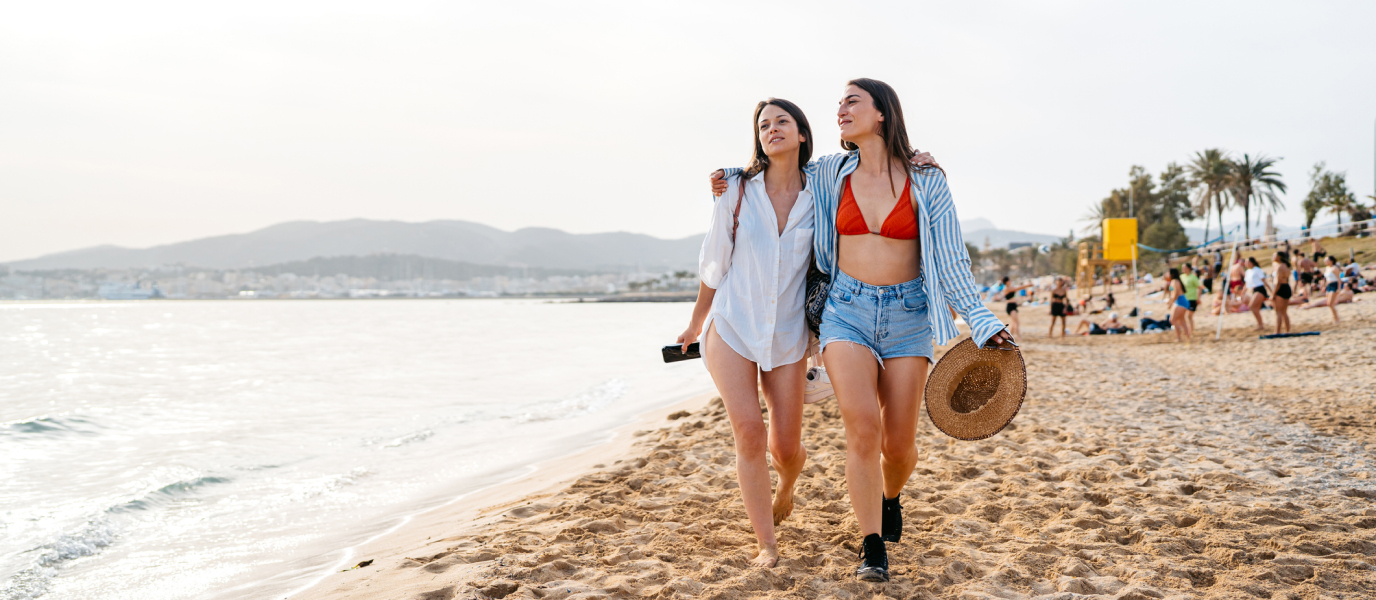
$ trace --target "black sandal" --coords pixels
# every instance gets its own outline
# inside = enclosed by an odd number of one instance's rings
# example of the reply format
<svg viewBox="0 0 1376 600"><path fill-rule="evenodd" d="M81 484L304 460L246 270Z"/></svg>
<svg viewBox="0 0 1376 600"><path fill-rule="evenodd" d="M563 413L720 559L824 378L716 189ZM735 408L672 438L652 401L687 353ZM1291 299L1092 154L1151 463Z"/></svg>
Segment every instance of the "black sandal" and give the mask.
<svg viewBox="0 0 1376 600"><path fill-rule="evenodd" d="M860 581L873 582L888 582L889 578L887 554L884 542L879 534L870 534L863 539L860 555L862 563L855 573Z"/></svg>

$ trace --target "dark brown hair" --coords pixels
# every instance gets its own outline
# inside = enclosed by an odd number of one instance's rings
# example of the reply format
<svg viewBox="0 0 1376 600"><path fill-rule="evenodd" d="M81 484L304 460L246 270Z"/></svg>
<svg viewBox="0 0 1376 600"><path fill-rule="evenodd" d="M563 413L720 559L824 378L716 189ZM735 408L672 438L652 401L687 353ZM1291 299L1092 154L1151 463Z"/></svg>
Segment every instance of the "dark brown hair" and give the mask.
<svg viewBox="0 0 1376 600"><path fill-rule="evenodd" d="M798 166L803 185L806 186L806 180L805 169L811 157L813 145L813 138L809 123L800 108L790 101L771 97L757 104L752 122L752 127L754 142L754 149L752 157L746 168L740 175L740 181L748 180L766 169L770 163L770 159L764 151L759 139L758 123L761 112L767 106L777 106L785 111L796 121L800 135L802 139L799 150Z"/></svg>
<svg viewBox="0 0 1376 600"><path fill-rule="evenodd" d="M894 89L884 82L867 78L858 78L847 82L848 86L853 85L866 91L871 97L877 111L885 117L880 126L880 134L885 143L888 156L892 159L896 159L905 165L911 165L911 160L916 154L909 141L900 101ZM851 151L859 149L857 145L842 139L840 145L846 150ZM939 167L924 165L917 169L922 170ZM886 166L890 173L892 160Z"/></svg>
<svg viewBox="0 0 1376 600"><path fill-rule="evenodd" d="M1278 250L1275 254L1274 258L1280 262L1286 265L1287 268L1292 268L1291 262L1289 256L1285 253Z"/></svg>

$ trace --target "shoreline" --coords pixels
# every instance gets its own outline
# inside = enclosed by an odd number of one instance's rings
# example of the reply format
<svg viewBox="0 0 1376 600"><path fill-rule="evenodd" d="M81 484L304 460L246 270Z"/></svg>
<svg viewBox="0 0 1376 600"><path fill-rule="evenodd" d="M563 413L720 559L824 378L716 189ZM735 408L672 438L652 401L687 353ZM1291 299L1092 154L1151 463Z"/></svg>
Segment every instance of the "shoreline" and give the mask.
<svg viewBox="0 0 1376 600"><path fill-rule="evenodd" d="M346 554L313 581L289 593L284 597L297 599L352 597L345 589L362 584L366 587L370 575L389 563L409 560L403 555L432 544L447 541L488 524L500 516L493 511L531 497L543 497L592 471L617 463L631 452L632 446L638 438L674 424L668 416L692 412L709 403L716 394L712 392L695 395L675 403L638 414L630 422L611 430L608 440L569 455L527 465L525 473L459 495L450 500L405 516L398 524L356 545L341 550ZM352 565L369 560L373 561L368 567L349 570ZM439 529L447 532L443 539L432 540Z"/></svg>

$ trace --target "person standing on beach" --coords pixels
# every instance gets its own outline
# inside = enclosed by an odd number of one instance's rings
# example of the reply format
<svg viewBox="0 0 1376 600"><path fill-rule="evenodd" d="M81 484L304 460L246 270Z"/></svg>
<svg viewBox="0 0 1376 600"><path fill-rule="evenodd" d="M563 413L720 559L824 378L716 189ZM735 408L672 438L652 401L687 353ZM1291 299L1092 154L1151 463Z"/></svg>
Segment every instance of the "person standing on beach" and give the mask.
<svg viewBox="0 0 1376 600"><path fill-rule="evenodd" d="M902 515L899 497L917 462L916 429L927 373L934 354L933 339L943 345L958 335L951 309L969 322L972 340L978 345L1013 343L1003 323L981 303L944 173L938 168L909 168L913 154L897 93L885 83L865 78L847 82L837 113L843 147L850 151L818 172L837 179L818 182L818 229L814 249L818 269L832 277L819 335L846 430L846 481L862 539L858 579L876 582L889 580L886 541L901 541Z"/></svg>
<svg viewBox="0 0 1376 600"><path fill-rule="evenodd" d="M1337 265L1337 260L1332 256L1325 256L1326 267L1322 270L1325 281L1325 292L1327 301L1327 305L1330 309L1333 319L1334 324L1338 324L1340 321L1336 307L1341 286L1341 279Z"/></svg>
<svg viewBox="0 0 1376 600"><path fill-rule="evenodd" d="M1051 295L1050 311L1051 317L1051 325L1048 333L1048 337L1053 337L1056 327L1056 321L1059 317L1061 324L1061 337L1065 337L1065 333L1067 327L1065 310L1068 291L1064 277L1056 276L1055 283Z"/></svg>
<svg viewBox="0 0 1376 600"><path fill-rule="evenodd" d="M1289 301L1292 296L1290 281L1292 270L1289 257L1285 252L1277 251L1273 256L1273 277L1276 282L1272 304L1275 310L1277 319L1276 334L1289 333L1291 329L1288 314Z"/></svg>
<svg viewBox="0 0 1376 600"><path fill-rule="evenodd" d="M1301 251L1297 253L1298 258L1295 267L1299 274L1299 283L1307 289L1305 289L1306 295L1313 291L1312 288L1315 281L1315 272L1317 265L1314 261L1305 256Z"/></svg>
<svg viewBox="0 0 1376 600"><path fill-rule="evenodd" d="M1170 320L1177 337L1177 342L1182 341L1182 332L1185 341L1191 341L1192 329L1187 314L1189 310L1189 303L1186 297L1186 289L1181 279L1180 271L1176 268L1170 268L1167 277L1167 289L1171 311Z"/></svg>
<svg viewBox="0 0 1376 600"><path fill-rule="evenodd" d="M1195 328L1194 315L1197 310L1201 283L1199 277L1195 274L1194 269L1191 264L1187 263L1182 265L1183 271L1180 278L1185 290L1185 295L1188 302L1188 306L1186 317L1189 323L1189 327L1192 332Z"/></svg>
<svg viewBox="0 0 1376 600"><path fill-rule="evenodd" d="M1233 263L1229 270L1228 282L1229 288L1228 294L1235 296L1239 296L1243 290L1244 283L1243 279L1244 267L1242 258L1240 255L1235 258Z"/></svg>
<svg viewBox="0 0 1376 600"><path fill-rule="evenodd" d="M846 154L827 156L808 166L817 213L813 250L817 268L832 278L820 329L822 351L846 427L848 488L863 540L857 577L864 581L887 581L889 576L885 540L900 541L903 515L897 498L917 463L916 428L927 373L933 354L933 337L943 345L959 334L951 313L953 309L967 320L975 343L1013 343L1003 324L981 303L943 172L910 147L897 96L887 84L867 79L849 81L837 115ZM735 174L733 169L712 174L714 193L724 178Z"/></svg>
<svg viewBox="0 0 1376 600"><path fill-rule="evenodd" d="M813 188L804 171L813 149L812 131L800 108L786 100L771 98L756 105L754 153L747 170L730 182L722 200L716 203L700 255L700 289L689 325L677 341L684 346L701 337L704 360L726 408L735 439L737 475L746 512L758 541L754 565L774 567L779 557L775 527L792 513L794 486L807 457L800 437L804 395L805 354L809 340L803 313L806 274L813 240ZM778 491L772 502L766 447L779 476ZM761 414L758 390L762 387L770 421L767 428Z"/></svg>
<svg viewBox="0 0 1376 600"><path fill-rule="evenodd" d="M1010 282L1010 277L1004 276L1001 282L1002 286L1002 291L1006 305L1006 314L1010 317L1011 331L1015 340L1020 336L1020 323L1018 311L1019 303L1016 299L1018 293L1033 286L1029 284L1014 287Z"/></svg>
<svg viewBox="0 0 1376 600"><path fill-rule="evenodd" d="M1264 301L1269 298L1268 287L1265 281L1266 275L1254 257L1248 257L1247 261L1250 267L1244 274L1246 289L1252 293L1249 302L1249 308L1257 323L1256 327L1258 331L1264 331L1265 327L1261 312Z"/></svg>

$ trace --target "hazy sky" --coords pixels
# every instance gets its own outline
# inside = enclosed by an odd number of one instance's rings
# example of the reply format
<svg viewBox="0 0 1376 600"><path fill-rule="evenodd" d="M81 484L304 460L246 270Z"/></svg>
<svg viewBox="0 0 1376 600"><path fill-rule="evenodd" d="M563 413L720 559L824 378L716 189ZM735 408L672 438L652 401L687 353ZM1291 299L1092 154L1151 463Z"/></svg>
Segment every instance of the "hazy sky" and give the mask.
<svg viewBox="0 0 1376 600"><path fill-rule="evenodd" d="M1063 234L1138 163L1154 172L1207 146L1284 157L1278 167L1291 187L1280 222L1299 223L1309 168L1319 159L1348 174L1350 187L1362 197L1372 193L1376 116L1376 4L1357 2L1274 2L684 3L521 2L332 2L138 3L9 2L0 11L0 261L107 243L138 247L253 229L288 220L391 219L465 219L508 229L541 225L579 232L622 230L675 238L706 230L706 173L714 167L740 165L749 155L753 103L770 95L794 100L806 110L824 153L838 151L834 112L844 80L863 76L886 80L900 92L914 144L935 153L948 174L962 219L985 217L1004 228Z"/></svg>

